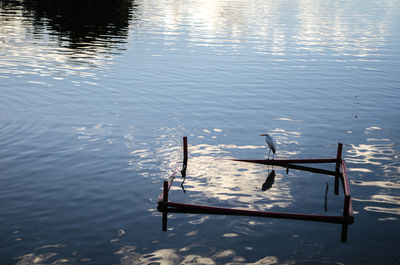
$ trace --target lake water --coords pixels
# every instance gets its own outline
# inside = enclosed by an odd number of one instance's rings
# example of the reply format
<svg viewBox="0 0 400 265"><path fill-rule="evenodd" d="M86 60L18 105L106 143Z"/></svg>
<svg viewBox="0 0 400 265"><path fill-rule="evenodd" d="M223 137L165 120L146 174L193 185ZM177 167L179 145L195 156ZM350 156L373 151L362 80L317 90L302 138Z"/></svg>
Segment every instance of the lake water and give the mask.
<svg viewBox="0 0 400 265"><path fill-rule="evenodd" d="M0 264L321 264L399 264L400 226L400 2L396 0L316 1L201 0L75 1L3 1L0 7ZM189 146L188 176L183 194L178 181L171 191L170 200L200 204L272 211L341 215L344 194L333 196L333 177L277 168L274 184L267 192L260 191L269 171L265 166L234 163L226 158L263 159L269 154L260 134L267 132L274 136L279 146L275 158L317 158L336 157L337 142L343 143L355 213L355 223L349 227L347 243L340 243L340 225L287 220L226 216L169 214L168 232L161 232L161 215L156 209L163 182L182 159L182 136L188 136ZM329 183L328 212L324 212L325 183Z"/></svg>

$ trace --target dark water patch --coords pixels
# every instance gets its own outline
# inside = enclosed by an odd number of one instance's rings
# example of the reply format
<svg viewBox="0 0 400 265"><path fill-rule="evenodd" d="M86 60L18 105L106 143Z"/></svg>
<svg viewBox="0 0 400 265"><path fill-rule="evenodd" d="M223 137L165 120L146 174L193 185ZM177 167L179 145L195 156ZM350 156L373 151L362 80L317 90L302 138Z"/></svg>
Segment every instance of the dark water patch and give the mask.
<svg viewBox="0 0 400 265"><path fill-rule="evenodd" d="M56 37L60 46L72 49L91 51L96 51L97 47L114 48L122 48L121 44L125 43L128 36L128 30L130 23L135 17L134 10L136 5L134 1L128 0L111 1L93 0L83 2L79 1L17 1L12 3L21 7L25 17L29 17L33 25L33 29L32 33L39 38L45 33ZM8 8L5 5L4 9Z"/></svg>

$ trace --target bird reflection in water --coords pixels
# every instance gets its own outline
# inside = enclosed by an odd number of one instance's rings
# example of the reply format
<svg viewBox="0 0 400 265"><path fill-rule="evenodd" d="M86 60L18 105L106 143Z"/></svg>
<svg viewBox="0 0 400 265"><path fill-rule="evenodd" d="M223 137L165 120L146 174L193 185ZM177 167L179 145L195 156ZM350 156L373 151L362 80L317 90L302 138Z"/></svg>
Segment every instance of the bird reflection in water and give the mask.
<svg viewBox="0 0 400 265"><path fill-rule="evenodd" d="M275 178L276 174L275 175L275 170L272 170L269 174L262 186L262 191L266 191L270 189L274 183Z"/></svg>

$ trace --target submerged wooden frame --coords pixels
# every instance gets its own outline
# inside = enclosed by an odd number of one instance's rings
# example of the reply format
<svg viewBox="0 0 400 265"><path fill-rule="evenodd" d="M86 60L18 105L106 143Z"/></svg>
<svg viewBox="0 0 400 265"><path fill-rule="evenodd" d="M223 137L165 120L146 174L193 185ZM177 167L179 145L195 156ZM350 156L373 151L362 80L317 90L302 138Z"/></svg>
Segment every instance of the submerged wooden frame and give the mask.
<svg viewBox="0 0 400 265"><path fill-rule="evenodd" d="M267 159L257 160L231 159L234 161L279 166L288 169L293 169L334 176L335 178L334 194L338 196L339 192L340 181L342 184L344 199L343 214L339 216L335 216L311 214L285 213L265 211L246 210L229 208L172 202L168 200L168 194L176 175L177 171L172 174L169 179L163 182L163 191L158 199L158 209L162 214L162 230L167 231L167 224L168 212L179 213L192 213L205 214L226 215L251 216L271 218L289 219L319 222L342 224L341 235L341 242L347 242L348 225L354 224L354 216L348 178L345 161L342 158L342 144L339 142L336 158L316 159ZM183 159L182 168L180 172L185 181L188 157L187 137L183 137ZM320 164L327 163L335 164L335 171L333 171L305 166L295 164Z"/></svg>

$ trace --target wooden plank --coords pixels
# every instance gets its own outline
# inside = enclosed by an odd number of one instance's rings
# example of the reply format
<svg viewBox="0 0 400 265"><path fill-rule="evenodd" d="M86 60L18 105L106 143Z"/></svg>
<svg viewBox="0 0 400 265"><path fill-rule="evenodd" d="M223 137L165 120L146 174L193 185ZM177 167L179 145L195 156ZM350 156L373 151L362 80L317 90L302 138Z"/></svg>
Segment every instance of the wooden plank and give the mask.
<svg viewBox="0 0 400 265"><path fill-rule="evenodd" d="M321 222L343 224L348 224L352 223L352 219L342 216L331 216L323 215L303 214L287 213L271 212L261 211L247 210L227 208L199 205L178 203L172 202L166 202L162 208L168 208L168 212L193 213L213 214L226 215L251 216L273 218L286 219L290 219Z"/></svg>
<svg viewBox="0 0 400 265"><path fill-rule="evenodd" d="M336 163L337 160L333 158L327 158L323 159L229 159L233 161L244 162L255 163L259 164L274 165L298 164L302 164L309 163L307 164L327 163Z"/></svg>

